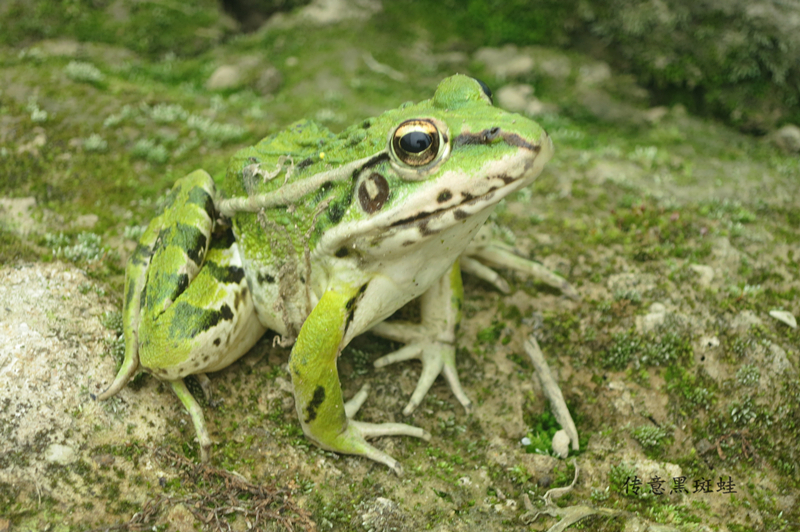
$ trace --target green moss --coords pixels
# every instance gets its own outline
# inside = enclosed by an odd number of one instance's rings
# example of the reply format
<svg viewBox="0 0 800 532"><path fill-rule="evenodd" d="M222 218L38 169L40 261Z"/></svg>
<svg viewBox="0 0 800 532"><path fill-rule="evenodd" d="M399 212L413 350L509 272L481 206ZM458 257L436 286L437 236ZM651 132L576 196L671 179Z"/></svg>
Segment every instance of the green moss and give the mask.
<svg viewBox="0 0 800 532"><path fill-rule="evenodd" d="M94 3L89 0L63 0L55 2L44 0L29 2L17 0L7 4L0 19L6 30L0 38L0 43L7 46L32 43L39 39L69 36L81 41L101 42L120 44L138 52L154 55L167 53L192 54L208 48L219 41L225 35L227 28L219 22L220 14L218 5L208 0L193 3L189 6L131 2L125 1L115 6L116 16L109 11L106 5ZM196 28L208 28L203 37L197 33Z"/></svg>
<svg viewBox="0 0 800 532"><path fill-rule="evenodd" d="M642 347L642 341L631 331L623 333L615 334L612 339L612 345L601 355L600 362L601 367L618 371L625 369L635 355L641 351Z"/></svg>
<svg viewBox="0 0 800 532"><path fill-rule="evenodd" d="M715 400L715 384L702 371L692 372L680 366L669 366L665 374L667 389L671 397L675 399L673 406L681 416L695 417L698 408L709 409Z"/></svg>
<svg viewBox="0 0 800 532"><path fill-rule="evenodd" d="M631 432L632 437L644 448L648 456L655 458L663 457L664 448L669 444L670 437L666 430L660 427L651 425L644 425L634 428Z"/></svg>
<svg viewBox="0 0 800 532"><path fill-rule="evenodd" d="M12 264L20 262L34 261L40 258L40 253L19 237L0 226L0 264Z"/></svg>

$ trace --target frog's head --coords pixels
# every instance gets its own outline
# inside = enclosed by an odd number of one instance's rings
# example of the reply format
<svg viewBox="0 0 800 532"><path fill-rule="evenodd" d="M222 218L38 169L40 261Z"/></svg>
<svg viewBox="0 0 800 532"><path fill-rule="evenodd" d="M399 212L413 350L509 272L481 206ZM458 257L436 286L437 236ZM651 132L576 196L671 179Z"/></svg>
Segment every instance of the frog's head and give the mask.
<svg viewBox="0 0 800 532"><path fill-rule="evenodd" d="M384 258L395 253L408 253L429 241L442 245L464 246L501 199L529 184L536 178L553 153L552 143L541 127L530 119L492 106L490 90L481 82L463 75L456 75L441 81L432 99L413 105L406 105L344 132L341 136L352 137L356 131L362 138L358 146L375 148L358 154L367 158L352 172L353 186L349 206L338 223L324 231L316 252L347 256L350 251ZM445 232L458 227L450 239L442 237Z"/></svg>

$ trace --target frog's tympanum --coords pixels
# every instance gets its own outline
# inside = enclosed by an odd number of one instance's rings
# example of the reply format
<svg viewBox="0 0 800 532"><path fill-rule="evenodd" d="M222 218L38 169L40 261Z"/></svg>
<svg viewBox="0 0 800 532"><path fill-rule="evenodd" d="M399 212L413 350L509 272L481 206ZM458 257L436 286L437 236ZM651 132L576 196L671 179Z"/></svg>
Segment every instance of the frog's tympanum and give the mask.
<svg viewBox="0 0 800 532"><path fill-rule="evenodd" d="M369 457L399 472L399 462L365 441L375 436L406 435L429 439L430 435L420 428L394 423L371 424L352 420L360 404L344 403L337 368L338 354L357 335L369 330L407 345L375 362L377 367L417 357L423 361L422 377L404 413L409 414L418 406L438 374L444 374L460 403L468 410L470 405L456 374L454 340L463 296L459 258L500 200L532 182L552 154L552 142L534 121L493 107L488 87L474 79L458 74L441 81L432 99L402 106L356 124L337 135L309 120L300 121L233 156L220 192L208 174L200 169L179 180L169 195L165 212L150 222L127 266L123 309L125 359L115 381L99 396L102 400L116 394L140 367L169 383L193 419L203 461L207 459L211 444L201 408L182 380L196 374L207 385L206 373L221 370L246 353L268 329L279 334L283 345L293 344L289 364L298 418L307 437L326 450ZM421 324L383 322L409 301L421 297Z"/></svg>

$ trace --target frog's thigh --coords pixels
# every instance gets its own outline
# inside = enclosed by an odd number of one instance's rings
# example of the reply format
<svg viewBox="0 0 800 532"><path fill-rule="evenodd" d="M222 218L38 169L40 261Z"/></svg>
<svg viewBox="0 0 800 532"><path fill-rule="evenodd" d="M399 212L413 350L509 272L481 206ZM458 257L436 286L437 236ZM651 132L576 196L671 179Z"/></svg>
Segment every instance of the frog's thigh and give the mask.
<svg viewBox="0 0 800 532"><path fill-rule="evenodd" d="M191 374L211 372L225 368L248 351L265 332L256 315L252 296L246 281L237 244L233 243L229 248L210 247L201 270L189 285L167 309L161 313L149 312L142 316L139 331L141 365L160 378L172 381Z"/></svg>

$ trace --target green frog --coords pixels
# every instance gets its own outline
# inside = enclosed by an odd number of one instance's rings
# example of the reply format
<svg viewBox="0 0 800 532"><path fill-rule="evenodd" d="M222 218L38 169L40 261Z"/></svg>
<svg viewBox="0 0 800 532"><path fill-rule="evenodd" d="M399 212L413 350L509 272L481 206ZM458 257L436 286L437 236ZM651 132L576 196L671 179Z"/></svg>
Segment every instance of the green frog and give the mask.
<svg viewBox="0 0 800 532"><path fill-rule="evenodd" d="M337 366L338 354L356 336L369 330L407 345L375 362L378 367L416 357L423 361L422 377L403 413L412 413L439 374L445 376L458 400L468 411L471 404L459 382L455 361L455 334L463 298L459 260L500 199L532 183L553 153L552 143L542 128L528 118L493 107L489 88L473 78L459 74L442 80L431 99L401 106L335 134L306 119L234 155L219 192L209 174L199 169L176 182L163 213L151 221L127 264L124 292L123 329L126 347L124 361L113 383L98 398L105 399L117 393L140 367L168 383L189 412L199 441L201 460L208 460L211 444L202 409L184 383L185 376L196 375L207 393L207 373L222 370L247 352L270 329L282 345L292 345L289 366L297 413L304 433L317 445L333 452L365 456L400 472L399 462L366 441L370 438L394 434L430 439L426 430L400 423L367 424L353 419L367 393L344 402ZM488 279L495 273L479 263L482 257L502 266L503 262L481 244L464 257L473 272ZM421 322L415 324L384 321L414 298L420 298Z"/></svg>

